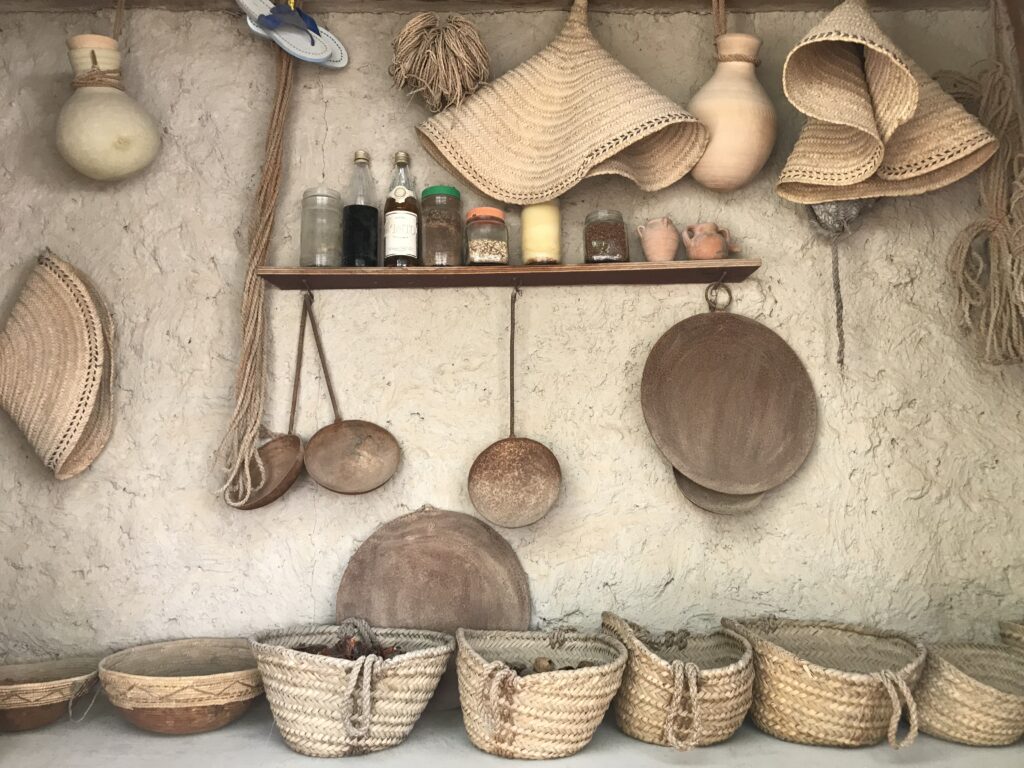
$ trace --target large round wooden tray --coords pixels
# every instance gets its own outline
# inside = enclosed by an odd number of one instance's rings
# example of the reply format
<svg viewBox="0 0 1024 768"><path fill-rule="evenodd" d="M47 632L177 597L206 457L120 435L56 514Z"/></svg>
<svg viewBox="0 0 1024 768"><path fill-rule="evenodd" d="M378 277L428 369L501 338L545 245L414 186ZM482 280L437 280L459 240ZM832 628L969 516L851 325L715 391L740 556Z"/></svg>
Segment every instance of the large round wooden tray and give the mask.
<svg viewBox="0 0 1024 768"><path fill-rule="evenodd" d="M740 315L719 311L693 316L671 327L653 347L645 367L641 388L641 400L645 419L657 446L676 469L701 486L725 494L751 495L774 488L791 477L810 453L817 429L817 409L812 383L800 359L780 336L762 324Z"/></svg>

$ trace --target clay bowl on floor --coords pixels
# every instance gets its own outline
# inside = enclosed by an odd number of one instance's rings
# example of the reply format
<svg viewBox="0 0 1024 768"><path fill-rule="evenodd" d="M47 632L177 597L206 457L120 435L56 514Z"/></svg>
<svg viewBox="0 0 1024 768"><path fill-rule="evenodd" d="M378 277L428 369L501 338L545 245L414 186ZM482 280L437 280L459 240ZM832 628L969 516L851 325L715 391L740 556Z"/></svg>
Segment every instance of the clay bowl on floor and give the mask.
<svg viewBox="0 0 1024 768"><path fill-rule="evenodd" d="M221 728L242 716L263 691L262 681L247 641L240 638L198 638L157 643L135 647L108 656L100 662L99 676L108 698L126 720L142 729L158 733L175 735L201 733Z"/></svg>
<svg viewBox="0 0 1024 768"><path fill-rule="evenodd" d="M4 665L0 666L0 732L14 732L35 729L55 722L68 712L69 700L76 699L92 690L97 678L97 658L70 658L35 662Z"/></svg>

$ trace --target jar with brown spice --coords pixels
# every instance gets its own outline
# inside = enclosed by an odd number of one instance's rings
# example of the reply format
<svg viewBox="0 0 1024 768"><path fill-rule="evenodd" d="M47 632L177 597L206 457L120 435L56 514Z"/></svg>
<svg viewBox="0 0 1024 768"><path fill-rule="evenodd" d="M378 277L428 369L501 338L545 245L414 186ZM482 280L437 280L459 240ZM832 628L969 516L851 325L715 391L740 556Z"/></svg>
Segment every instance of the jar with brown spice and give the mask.
<svg viewBox="0 0 1024 768"><path fill-rule="evenodd" d="M466 227L466 252L468 264L481 265L509 264L508 234L504 214L500 209L489 207L478 207L468 212Z"/></svg>
<svg viewBox="0 0 1024 768"><path fill-rule="evenodd" d="M451 186L438 185L425 188L421 195L420 226L422 234L421 261L425 266L459 266L462 262L462 249L463 237L462 230L461 197L457 189Z"/></svg>
<svg viewBox="0 0 1024 768"><path fill-rule="evenodd" d="M622 214L617 210L600 209L592 212L585 218L584 231L585 263L629 262L628 240Z"/></svg>

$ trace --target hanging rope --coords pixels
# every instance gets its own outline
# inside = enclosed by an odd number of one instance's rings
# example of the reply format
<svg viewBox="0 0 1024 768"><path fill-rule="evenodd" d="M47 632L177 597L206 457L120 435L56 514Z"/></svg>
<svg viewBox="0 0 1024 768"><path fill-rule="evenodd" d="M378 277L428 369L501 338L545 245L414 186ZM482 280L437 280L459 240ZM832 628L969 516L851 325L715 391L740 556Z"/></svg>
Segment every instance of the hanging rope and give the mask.
<svg viewBox="0 0 1024 768"><path fill-rule="evenodd" d="M714 23L714 36L716 41L723 35L727 33L726 0L711 0L713 21ZM755 56L751 56L744 54L723 54L719 52L715 55L718 62L744 62L751 63L758 67L760 60Z"/></svg>
<svg viewBox="0 0 1024 768"><path fill-rule="evenodd" d="M265 286L257 271L266 261L282 177L284 133L289 111L293 81L294 59L282 50L277 51L277 82L265 148L265 160L254 206L247 271L243 288L241 319L241 349L235 385L236 405L220 449L227 478L220 490L227 504L237 507L242 506L264 482L264 467L258 455L257 442L265 433L262 424L266 385L266 326L264 300Z"/></svg>
<svg viewBox="0 0 1024 768"><path fill-rule="evenodd" d="M516 287L512 290L510 306L510 333L509 356L509 431L510 437L515 437L515 344L516 322L516 306L517 298L521 291L520 287Z"/></svg>
<svg viewBox="0 0 1024 768"><path fill-rule="evenodd" d="M76 75L72 80L71 84L73 88L96 87L111 87L120 90L124 90L121 80L121 69L104 70L99 67L95 51L91 51L92 67L87 71ZM111 37L117 41L123 32L125 9L125 0L117 0Z"/></svg>
<svg viewBox="0 0 1024 768"><path fill-rule="evenodd" d="M125 12L125 0L117 0L111 37L118 41L123 31Z"/></svg>

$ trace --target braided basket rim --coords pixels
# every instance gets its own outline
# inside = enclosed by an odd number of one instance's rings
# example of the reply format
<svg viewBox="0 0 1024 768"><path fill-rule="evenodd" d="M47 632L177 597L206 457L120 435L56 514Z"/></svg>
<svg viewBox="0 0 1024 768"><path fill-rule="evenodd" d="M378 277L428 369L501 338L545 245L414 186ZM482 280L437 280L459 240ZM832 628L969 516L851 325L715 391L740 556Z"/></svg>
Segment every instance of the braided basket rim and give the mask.
<svg viewBox="0 0 1024 768"><path fill-rule="evenodd" d="M79 697L95 684L98 679L99 656L72 657L38 660L0 665L0 678L4 674L4 670L23 669L34 667L44 668L49 665L60 666L68 666L81 664L83 668L89 665L91 669L80 674L62 676L49 680L14 682L0 685L0 710L11 710L51 703L56 703ZM47 694L37 701L22 698L34 694Z"/></svg>
<svg viewBox="0 0 1024 768"><path fill-rule="evenodd" d="M771 639L770 634L759 626L766 619L736 619L722 618L722 626L742 634L746 631L754 636L748 638L752 646L762 643L770 647L772 653L785 660L802 666L811 673L850 683L865 683L872 684L877 681L877 673L848 671L821 665L789 650ZM913 648L916 654L908 663L890 670L911 681L923 666L927 653L925 645L918 639L900 632L875 628L858 624L817 620L777 619L777 626L792 629L832 629L870 638L900 640Z"/></svg>
<svg viewBox="0 0 1024 768"><path fill-rule="evenodd" d="M1010 663L1019 667L1024 673L1024 659L1021 654L1005 644L971 643L941 643L927 646L929 657L951 667L961 674L982 692L997 698L1009 697L1024 705L1024 694L1004 690L995 687L977 678L969 671L948 656L949 652L994 654L1001 657Z"/></svg>
<svg viewBox="0 0 1024 768"><path fill-rule="evenodd" d="M153 675L133 673L110 668L110 664L139 651L153 650L159 647L168 647L201 644L222 645L227 641L245 641L245 638L199 637L201 638L186 638L142 644L126 648L103 657L98 666L98 671L103 677L137 683L142 682L154 683L169 682L176 682L184 680L200 680L204 682L251 677L254 673L258 676L258 670L254 658L252 667L239 670L233 670L200 675Z"/></svg>
<svg viewBox="0 0 1024 768"><path fill-rule="evenodd" d="M318 632L348 631L344 626L336 624L321 624L311 623L257 633L248 639L254 655L269 652L282 654L293 661L323 666L325 668L341 668L345 669L356 666L359 661L312 654L297 650L292 646L275 641L291 635ZM453 653L456 647L455 637L445 633L426 630L370 626L372 632L387 635L398 634L415 637L436 643L430 647L411 651L405 651L388 659L382 659L381 664L386 667L398 666L402 664Z"/></svg>

